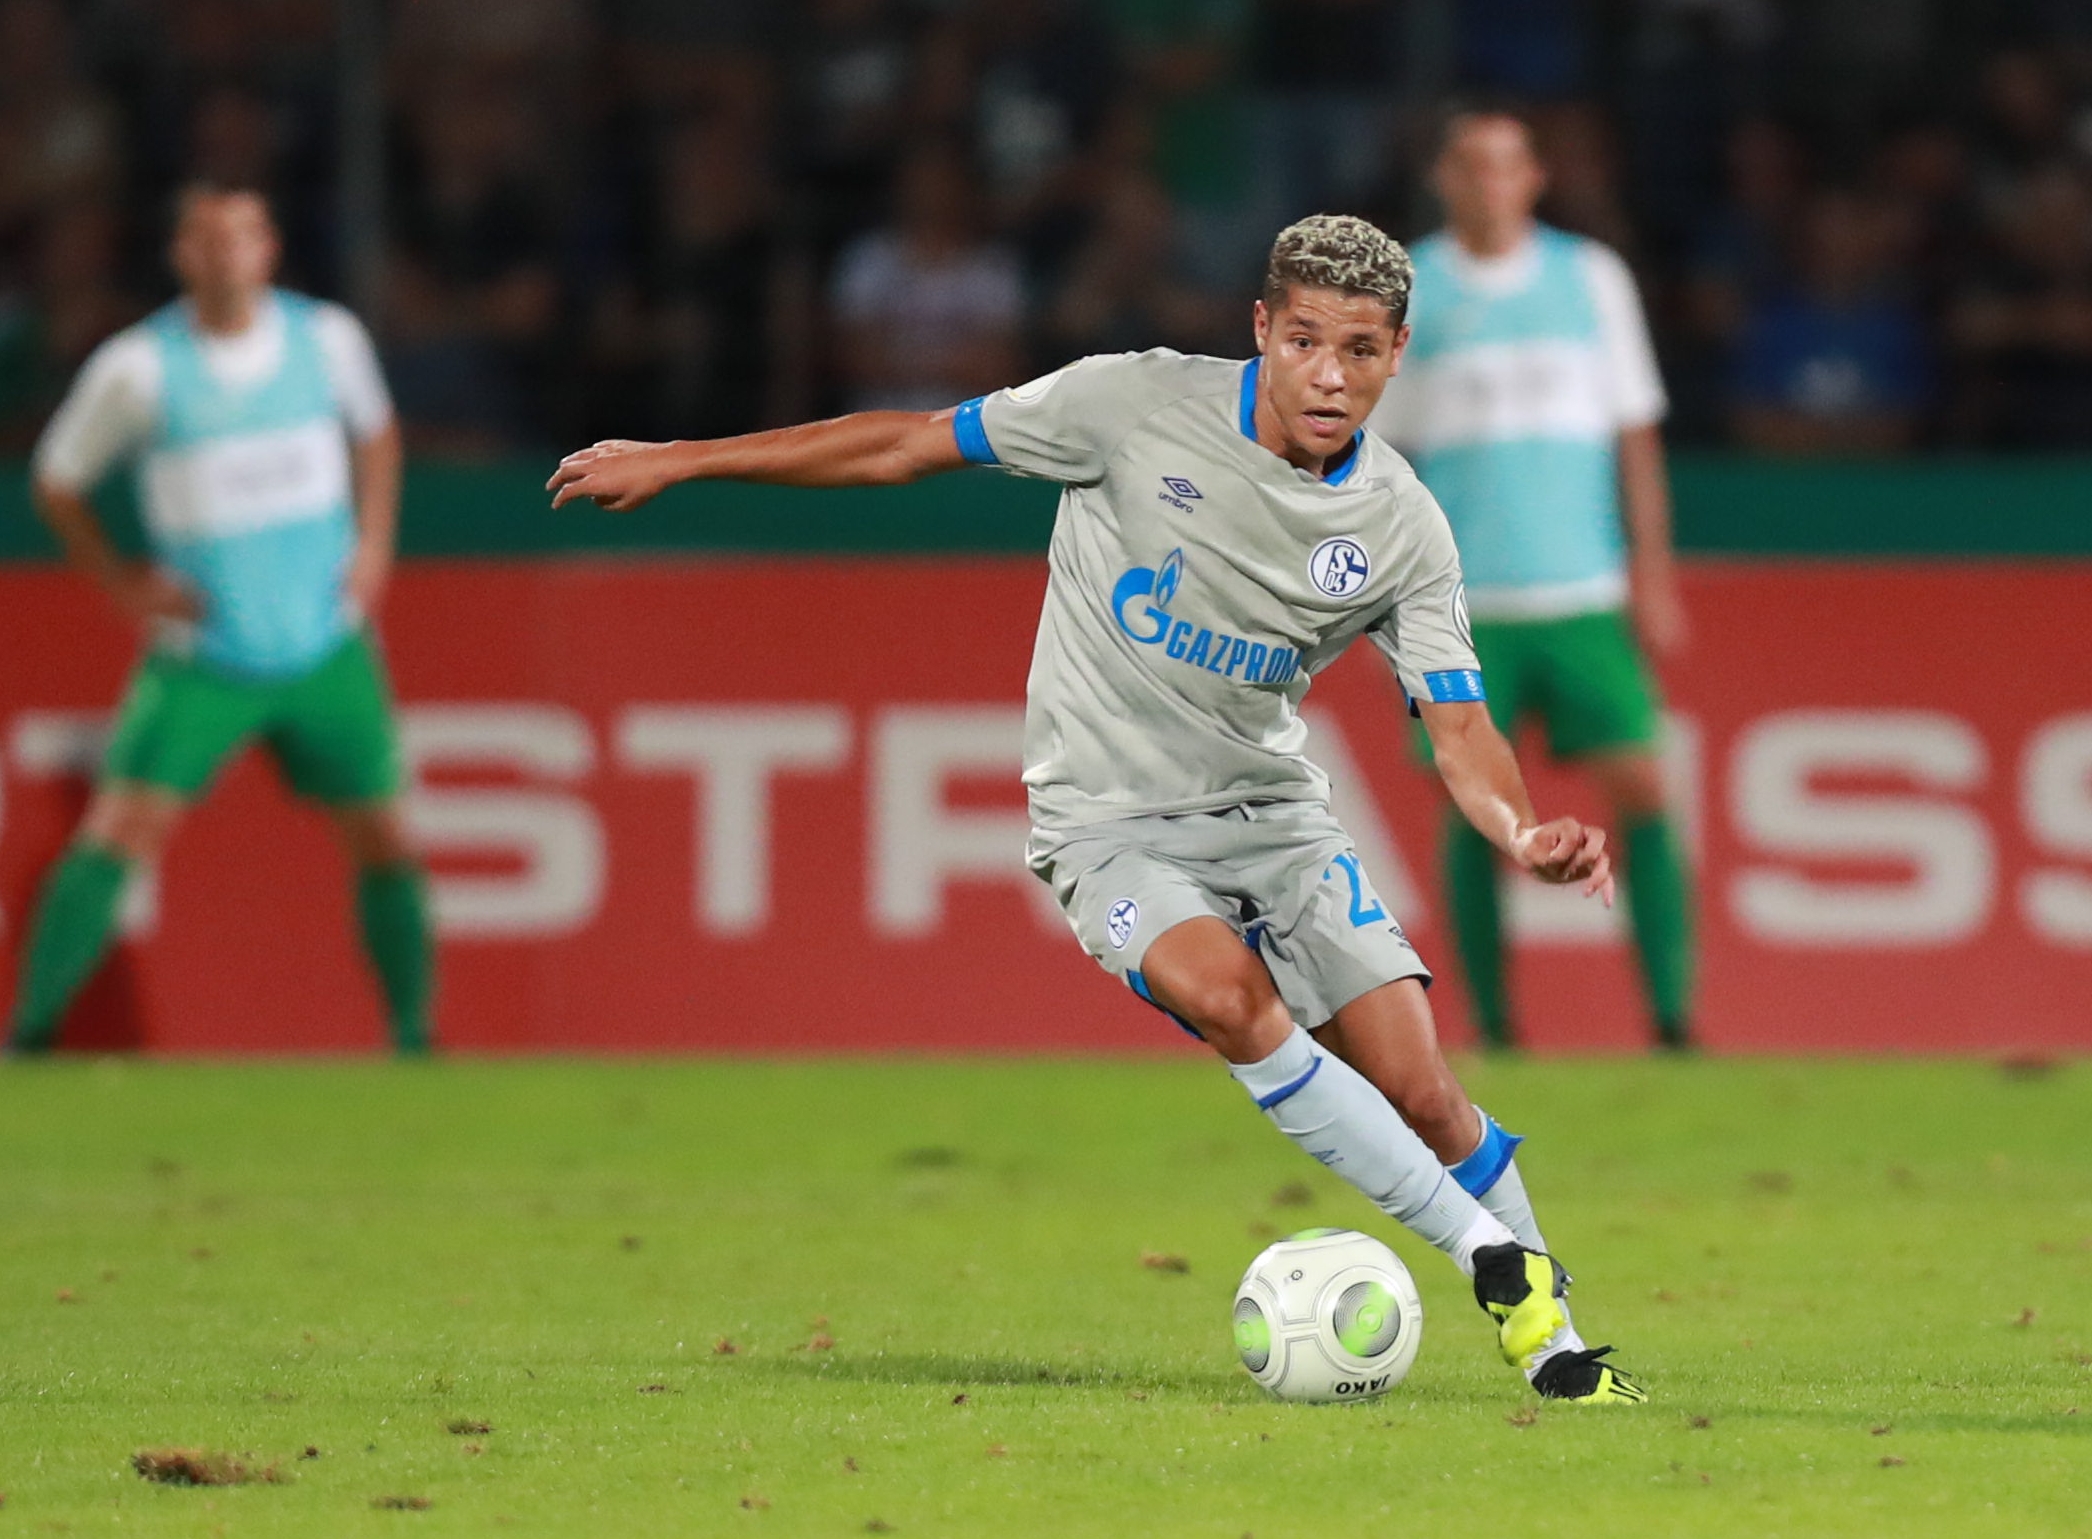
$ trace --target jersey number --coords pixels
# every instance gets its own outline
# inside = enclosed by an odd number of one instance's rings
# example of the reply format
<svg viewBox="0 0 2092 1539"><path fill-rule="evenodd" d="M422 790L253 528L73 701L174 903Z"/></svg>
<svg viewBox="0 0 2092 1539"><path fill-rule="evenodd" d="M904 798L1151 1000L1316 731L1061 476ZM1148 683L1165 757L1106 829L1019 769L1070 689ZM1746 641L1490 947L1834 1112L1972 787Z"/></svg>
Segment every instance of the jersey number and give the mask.
<svg viewBox="0 0 2092 1539"><path fill-rule="evenodd" d="M1328 879L1335 870L1342 869L1350 889L1350 919L1355 928L1387 920L1387 913L1377 899L1368 895L1357 855L1347 852L1336 855L1331 866L1325 869L1324 878Z"/></svg>

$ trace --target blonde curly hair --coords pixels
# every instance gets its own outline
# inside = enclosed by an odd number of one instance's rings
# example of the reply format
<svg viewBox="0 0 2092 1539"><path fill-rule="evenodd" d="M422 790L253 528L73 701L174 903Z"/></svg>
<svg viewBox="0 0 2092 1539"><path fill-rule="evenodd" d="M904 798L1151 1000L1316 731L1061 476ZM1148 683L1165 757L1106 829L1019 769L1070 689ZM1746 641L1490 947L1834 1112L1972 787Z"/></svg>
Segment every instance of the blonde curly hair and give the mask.
<svg viewBox="0 0 2092 1539"><path fill-rule="evenodd" d="M1387 307L1391 324L1399 328L1405 318L1414 276L1413 262L1402 245L1369 221L1350 215L1316 214L1282 229L1272 245L1263 286L1264 303L1275 311L1293 285L1326 288L1377 299Z"/></svg>

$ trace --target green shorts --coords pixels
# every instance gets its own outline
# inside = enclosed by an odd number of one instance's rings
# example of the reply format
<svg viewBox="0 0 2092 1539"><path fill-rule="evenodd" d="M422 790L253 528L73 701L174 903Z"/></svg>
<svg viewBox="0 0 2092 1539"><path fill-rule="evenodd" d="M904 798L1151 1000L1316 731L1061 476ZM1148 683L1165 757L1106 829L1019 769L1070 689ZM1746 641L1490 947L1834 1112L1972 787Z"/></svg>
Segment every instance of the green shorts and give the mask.
<svg viewBox="0 0 2092 1539"><path fill-rule="evenodd" d="M1653 749L1659 740L1659 693L1622 611L1605 611L1549 620L1473 622L1473 635L1491 717L1507 738L1527 718L1537 717L1545 727L1549 749L1556 759L1574 759L1614 750ZM1417 736L1428 762L1428 743L1420 729Z"/></svg>
<svg viewBox="0 0 2092 1539"><path fill-rule="evenodd" d="M298 795L330 804L381 801L397 795L401 785L399 744L389 689L381 663L368 637L358 632L309 672L285 679L249 679L166 653L148 655L132 675L104 761L102 779L164 788L191 800L202 794L222 766L252 740L260 739Z"/></svg>

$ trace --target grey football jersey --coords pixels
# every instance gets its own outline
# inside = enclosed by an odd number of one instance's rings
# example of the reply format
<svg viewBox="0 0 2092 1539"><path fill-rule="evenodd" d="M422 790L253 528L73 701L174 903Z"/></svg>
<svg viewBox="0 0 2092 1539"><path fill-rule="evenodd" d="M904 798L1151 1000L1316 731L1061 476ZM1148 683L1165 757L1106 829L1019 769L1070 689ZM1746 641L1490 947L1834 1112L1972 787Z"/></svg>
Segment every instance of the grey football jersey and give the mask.
<svg viewBox="0 0 2092 1539"><path fill-rule="evenodd" d="M964 404L955 427L967 458L1063 483L1050 554L1050 580L1029 676L1024 775L1035 825L1052 832L1121 817L1201 810L1261 799L1326 800L1328 781L1303 755L1307 730L1297 711L1313 677L1361 634L1372 636L1413 699L1480 700L1481 679L1469 636L1457 552L1444 515L1401 456L1369 433L1328 481L1296 468L1255 441L1251 417L1258 364L1158 351L1087 358L1040 379Z"/></svg>

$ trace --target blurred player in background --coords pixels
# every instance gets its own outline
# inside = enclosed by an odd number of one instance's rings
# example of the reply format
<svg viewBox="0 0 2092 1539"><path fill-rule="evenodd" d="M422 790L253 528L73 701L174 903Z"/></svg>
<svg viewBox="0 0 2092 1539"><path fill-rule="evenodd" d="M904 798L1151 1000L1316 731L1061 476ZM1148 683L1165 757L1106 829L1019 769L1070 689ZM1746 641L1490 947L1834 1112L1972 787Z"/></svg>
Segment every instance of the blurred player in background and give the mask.
<svg viewBox="0 0 2092 1539"><path fill-rule="evenodd" d="M1403 248L1363 220L1317 216L1280 233L1254 317L1259 356L1246 362L1157 351L1087 358L1041 379L937 412L872 411L796 428L708 442L599 444L565 459L551 481L556 505L581 497L629 510L679 480L731 478L814 487L904 483L973 462L1063 484L1028 694L1024 771L1034 827L1028 855L1094 959L1211 1045L1279 1130L1461 1266L1497 1327L1499 1351L1546 1397L1597 1402L1642 1400L1643 1391L1577 1336L1564 1302L1568 1276L1546 1251L1506 1132L1471 1102L1441 1054L1423 985L1430 973L1376 895L1351 841L1329 811L1329 781L1307 758L1299 705L1312 677L1365 635L1390 659L1432 739L1446 787L1483 838L1535 877L1612 896L1602 831L1535 816L1508 745L1490 721L1467 629L1458 556L1444 516L1404 461L1362 428L1401 357L1412 271Z"/></svg>
<svg viewBox="0 0 2092 1539"><path fill-rule="evenodd" d="M1669 495L1659 425L1667 404L1631 275L1611 249L1535 222L1545 177L1525 125L1510 115L1474 112L1450 123L1434 176L1450 228L1418 243L1415 326L1404 369L1375 412L1373 427L1408 453L1450 520L1468 579L1474 638L1496 724L1509 737L1528 715L1544 723L1552 754L1591 773L1608 799L1622 835L1623 886L1660 1045L1687 1048L1693 968L1691 884L1661 775L1659 696L1636 639L1660 657L1683 647L1687 627L1673 560ZM1445 819L1444 876L1453 927L1484 1042L1501 1048L1515 1044L1506 986L1495 847L1454 810Z"/></svg>
<svg viewBox="0 0 2092 1539"><path fill-rule="evenodd" d="M423 875L402 828L398 743L387 681L367 628L391 572L402 452L391 404L367 333L346 310L271 287L280 241L266 202L253 192L197 186L181 194L170 255L183 298L104 343L89 359L35 450L32 494L71 564L148 632L149 643L121 706L96 792L73 842L45 885L24 957L9 1046L17 1052L44 1052L109 946L128 874L158 859L183 814L227 761L252 740L264 743L292 788L327 811L355 867L360 924L402 1053L428 1049L434 960ZM109 470L135 463L152 561L125 560L104 533L88 498Z"/></svg>

